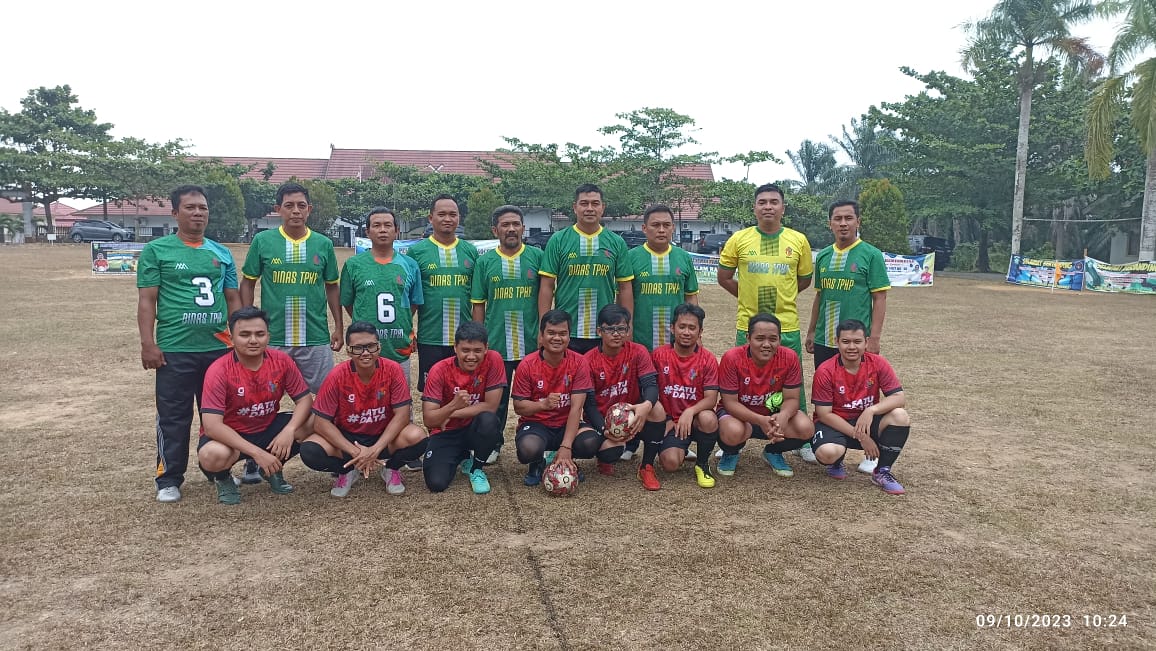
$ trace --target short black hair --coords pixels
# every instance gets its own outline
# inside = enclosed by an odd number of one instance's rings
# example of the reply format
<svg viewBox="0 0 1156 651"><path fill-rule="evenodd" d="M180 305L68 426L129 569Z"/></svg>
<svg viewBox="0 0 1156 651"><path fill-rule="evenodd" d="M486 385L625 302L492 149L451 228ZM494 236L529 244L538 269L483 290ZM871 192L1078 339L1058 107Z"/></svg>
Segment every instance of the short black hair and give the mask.
<svg viewBox="0 0 1156 651"><path fill-rule="evenodd" d="M268 327L269 323L268 314L263 310L251 305L240 308L229 315L228 320L228 326L231 333L234 329L236 323L242 320L261 319Z"/></svg>
<svg viewBox="0 0 1156 651"><path fill-rule="evenodd" d="M555 308L547 311L540 319L540 334L544 334L545 330L548 325L560 325L565 324L568 328L572 322L569 314L563 310Z"/></svg>
<svg viewBox="0 0 1156 651"><path fill-rule="evenodd" d="M649 206L644 212L643 217L643 224L647 224L651 215L655 213L665 213L671 215L673 220L674 214L673 212L669 207L660 203Z"/></svg>
<svg viewBox="0 0 1156 651"><path fill-rule="evenodd" d="M517 214L520 220L524 221L524 213L519 207L512 205L503 205L494 210L491 217L492 225L496 227L501 217L509 213Z"/></svg>
<svg viewBox="0 0 1156 651"><path fill-rule="evenodd" d="M602 189L598 185L591 183L587 183L579 186L575 191L574 199L576 203L581 194L590 193L597 193L600 199L604 198Z"/></svg>
<svg viewBox="0 0 1156 651"><path fill-rule="evenodd" d="M276 205L281 205L285 196L291 194L298 193L302 193L305 197L307 203L311 202L309 191L301 184L292 182L288 182L278 187L276 194L275 201Z"/></svg>
<svg viewBox="0 0 1156 651"><path fill-rule="evenodd" d="M374 215L387 214L391 216L392 218L395 230L399 230L399 226L396 215L392 210L384 207L373 207L367 215L365 222L365 228L368 229L370 225L371 219Z"/></svg>
<svg viewBox="0 0 1156 651"><path fill-rule="evenodd" d="M862 331L866 335L867 329L863 322L855 319L848 319L839 323L836 327L836 339L844 332Z"/></svg>
<svg viewBox="0 0 1156 651"><path fill-rule="evenodd" d="M753 330L755 325L762 323L770 323L774 324L781 335L782 331L781 322L775 315L767 313L760 313L750 317L748 324L748 336Z"/></svg>
<svg viewBox="0 0 1156 651"><path fill-rule="evenodd" d="M760 194L768 192L774 192L779 194L781 199L785 201L785 193L781 187L773 183L768 183L757 187L754 193L754 198L757 199Z"/></svg>
<svg viewBox="0 0 1156 651"><path fill-rule="evenodd" d="M488 333L484 325L475 321L464 321L457 329L455 333L454 343L469 342L479 342L488 345Z"/></svg>
<svg viewBox="0 0 1156 651"><path fill-rule="evenodd" d="M857 218L860 217L860 213L859 202L852 200L845 200L832 203L828 211L828 218L830 219L833 215L833 211L837 208L848 206L852 207Z"/></svg>
<svg viewBox="0 0 1156 651"><path fill-rule="evenodd" d="M375 338L379 337L376 327L371 323L361 320L363 321L355 321L348 326L345 333L345 341L348 345L352 334L358 333L371 334L375 336Z"/></svg>
<svg viewBox="0 0 1156 651"><path fill-rule="evenodd" d="M702 329L706 314L702 307L688 303L684 303L675 307L672 312L671 321L672 326L677 322L678 318L684 315L694 315L698 320L700 328Z"/></svg>
<svg viewBox="0 0 1156 651"><path fill-rule="evenodd" d="M207 197L205 190L202 186L189 184L185 184L178 187L171 191L170 196L170 203L173 213L178 209L183 196L191 194L200 194Z"/></svg>
<svg viewBox="0 0 1156 651"><path fill-rule="evenodd" d="M612 325L622 323L629 323L631 319L631 315L629 311L622 306L615 303L611 303L601 308L598 313L597 318L597 326Z"/></svg>
<svg viewBox="0 0 1156 651"><path fill-rule="evenodd" d="M454 202L455 208L459 208L458 203L454 196L445 193L441 193L434 197L430 204L430 210L429 212L431 216L435 211L437 202L444 200L449 200Z"/></svg>

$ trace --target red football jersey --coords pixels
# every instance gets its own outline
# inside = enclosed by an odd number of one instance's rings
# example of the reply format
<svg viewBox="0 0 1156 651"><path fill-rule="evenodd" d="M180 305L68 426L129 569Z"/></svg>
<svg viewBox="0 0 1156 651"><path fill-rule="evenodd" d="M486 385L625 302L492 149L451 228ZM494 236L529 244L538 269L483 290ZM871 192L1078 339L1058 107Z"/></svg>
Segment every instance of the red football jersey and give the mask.
<svg viewBox="0 0 1156 651"><path fill-rule="evenodd" d="M684 358L679 356L671 343L657 348L653 353L653 361L658 373L658 385L660 401L669 416L676 421L687 408L703 399L706 390L719 390L718 373L718 363L713 353L701 345L688 357Z"/></svg>
<svg viewBox="0 0 1156 651"><path fill-rule="evenodd" d="M900 382L887 360L880 355L864 352L858 373L853 374L846 372L839 355L823 363L815 373L812 390L812 402L816 405L831 405L834 413L847 420L856 420L866 408L876 404L882 395L891 395L902 390Z"/></svg>
<svg viewBox="0 0 1156 651"><path fill-rule="evenodd" d="M501 354L492 349L486 351L482 361L472 373L461 369L458 364L456 355L439 361L433 365L427 376L422 399L440 406L452 400L459 389L467 390L470 395L470 406L484 401L485 393L494 389L501 389L507 385L507 381L504 364ZM430 428L429 432L431 436L441 431L457 429L469 425L472 419L450 418L439 428Z"/></svg>
<svg viewBox="0 0 1156 651"><path fill-rule="evenodd" d="M568 419L572 402L572 394L584 393L593 389L589 366L584 356L568 349L559 367L550 366L541 356L541 349L526 356L517 367L510 397L515 400L539 400L551 393L559 393L561 397L558 408L551 410L544 410L530 416L524 416L519 418L519 427L526 422L537 422L549 427L555 428L564 426Z"/></svg>
<svg viewBox="0 0 1156 651"><path fill-rule="evenodd" d="M412 400L406 379L398 362L379 357L373 376L368 384L360 380L353 359L332 369L323 382L313 406L313 412L319 417L332 422L342 431L357 435L380 436L398 409L411 404Z"/></svg>
<svg viewBox="0 0 1156 651"><path fill-rule="evenodd" d="M634 342L627 342L614 358L606 356L602 351L600 345L584 354L589 365L598 409L604 415L612 404L622 402L637 404L641 401L640 378L647 376L654 376L656 372L649 352L645 346Z"/></svg>
<svg viewBox="0 0 1156 651"><path fill-rule="evenodd" d="M749 345L729 349L723 356L719 364L719 385L721 393L736 394L742 405L761 415L769 415L770 411L765 404L767 396L785 389L801 388L802 382L802 374L798 356L793 350L785 346L780 345L771 359L765 366L759 367L751 356Z"/></svg>
<svg viewBox="0 0 1156 651"><path fill-rule="evenodd" d="M261 367L254 372L242 366L235 352L224 355L212 363L206 372L201 403L201 412L223 415L225 424L240 434L255 434L266 430L276 417L282 396L287 393L296 401L310 392L296 365L288 355L270 347L265 353Z"/></svg>

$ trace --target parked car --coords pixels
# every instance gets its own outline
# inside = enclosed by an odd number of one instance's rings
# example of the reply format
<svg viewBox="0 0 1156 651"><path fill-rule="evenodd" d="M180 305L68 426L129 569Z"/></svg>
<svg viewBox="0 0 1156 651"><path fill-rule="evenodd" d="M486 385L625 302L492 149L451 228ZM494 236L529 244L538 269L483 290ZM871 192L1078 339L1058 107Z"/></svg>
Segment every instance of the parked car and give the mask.
<svg viewBox="0 0 1156 651"><path fill-rule="evenodd" d="M551 231L538 231L530 234L524 237L524 242L528 245L544 249L549 239L554 233Z"/></svg>
<svg viewBox="0 0 1156 651"><path fill-rule="evenodd" d="M721 253L721 250L731 235L730 233L709 233L699 241L697 253L704 254L717 255Z"/></svg>
<svg viewBox="0 0 1156 651"><path fill-rule="evenodd" d="M642 231L632 230L630 231L624 231L619 233L622 237L629 248L633 248L646 243L647 239L646 235Z"/></svg>
<svg viewBox="0 0 1156 651"><path fill-rule="evenodd" d="M97 220L86 219L75 222L70 231L69 238L74 242L79 243L87 241L131 241L135 239L135 235L133 231L104 220Z"/></svg>
<svg viewBox="0 0 1156 651"><path fill-rule="evenodd" d="M946 239L927 235L914 235L909 237L909 244L913 253L920 255L935 252L935 270L944 270L950 262L954 247L954 243Z"/></svg>

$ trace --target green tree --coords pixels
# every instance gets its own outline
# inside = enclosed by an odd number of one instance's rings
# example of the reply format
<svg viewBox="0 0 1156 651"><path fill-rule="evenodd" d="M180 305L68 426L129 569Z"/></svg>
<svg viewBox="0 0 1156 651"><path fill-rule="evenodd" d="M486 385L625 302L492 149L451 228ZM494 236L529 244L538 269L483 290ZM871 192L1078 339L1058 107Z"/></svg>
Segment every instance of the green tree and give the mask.
<svg viewBox="0 0 1156 651"><path fill-rule="evenodd" d="M1014 193L1012 207L1011 248L1013 254L1020 254L1023 223L1033 90L1038 84L1035 55L1037 49L1066 55L1071 65L1095 73L1101 66L1104 60L1087 45L1085 39L1073 37L1069 28L1094 16L1094 3L1089 0L999 0L988 17L967 26L972 40L964 54L965 63L973 63L977 56L985 56L993 45L1017 52L1020 61L1017 77L1019 101L1019 118L1016 145Z"/></svg>
<svg viewBox="0 0 1156 651"><path fill-rule="evenodd" d="M1103 4L1102 11L1108 15L1125 14L1125 20L1110 49L1108 60L1111 73L1097 88L1091 100L1088 116L1086 154L1089 172L1093 178L1108 179L1116 151L1116 137L1123 105L1130 99L1129 121L1145 157L1139 255L1139 260L1156 260L1156 57L1147 58L1128 69L1123 69L1138 56L1156 46L1156 3L1152 0L1111 0Z"/></svg>
<svg viewBox="0 0 1156 651"><path fill-rule="evenodd" d="M832 148L827 144L806 139L801 142L798 151L787 151L788 158L802 181L785 181L793 192L829 198L843 181L843 171L838 165Z"/></svg>
<svg viewBox="0 0 1156 651"><path fill-rule="evenodd" d="M50 229L54 226L50 204L62 198L92 198L86 174L93 173L87 165L96 151L113 140L109 132L113 124L98 122L94 111L80 108L77 97L68 85L51 88L41 87L30 91L21 101L21 110L14 114L0 107L0 185L3 189L24 191L34 201L44 206L47 224Z"/></svg>
<svg viewBox="0 0 1156 651"><path fill-rule="evenodd" d="M850 119L850 130L844 124L841 136L829 136L830 140L844 152L851 161L851 165L845 168L841 185L835 192L837 199L858 197L863 180L882 177L884 169L893 164L896 158L896 152L889 144L889 140L872 125L865 116Z"/></svg>
<svg viewBox="0 0 1156 651"><path fill-rule="evenodd" d="M206 237L223 242L238 242L246 227L244 198L236 175L233 170L214 164L204 164L195 178L197 183L205 188L210 213L210 217L206 232Z"/></svg>
<svg viewBox="0 0 1156 651"><path fill-rule="evenodd" d="M863 182L863 189L858 198L861 214L863 238L883 251L902 254L911 252L907 239L911 228L902 192L887 179L869 179Z"/></svg>
<svg viewBox="0 0 1156 651"><path fill-rule="evenodd" d="M312 207L307 223L308 227L316 232L328 235L335 221L340 215L336 192L326 180L309 179L307 180L295 180L308 190Z"/></svg>
<svg viewBox="0 0 1156 651"><path fill-rule="evenodd" d="M464 226L466 239L492 239L491 216L494 210L503 204L503 200L490 187L485 187L470 194L467 203L467 208Z"/></svg>

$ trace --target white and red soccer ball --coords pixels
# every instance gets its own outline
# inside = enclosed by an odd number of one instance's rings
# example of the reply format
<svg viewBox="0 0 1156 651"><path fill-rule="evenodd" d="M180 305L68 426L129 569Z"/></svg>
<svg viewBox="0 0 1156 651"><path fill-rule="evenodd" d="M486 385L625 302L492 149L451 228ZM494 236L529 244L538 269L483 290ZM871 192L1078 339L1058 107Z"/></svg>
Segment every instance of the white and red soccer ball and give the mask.
<svg viewBox="0 0 1156 651"><path fill-rule="evenodd" d="M630 404L622 402L611 405L605 415L604 436L608 439L615 442L622 442L629 438L629 428L634 424L636 416Z"/></svg>
<svg viewBox="0 0 1156 651"><path fill-rule="evenodd" d="M573 472L565 466L555 463L546 467L542 476L542 487L550 494L554 496L572 496L578 491L579 479L576 472Z"/></svg>

